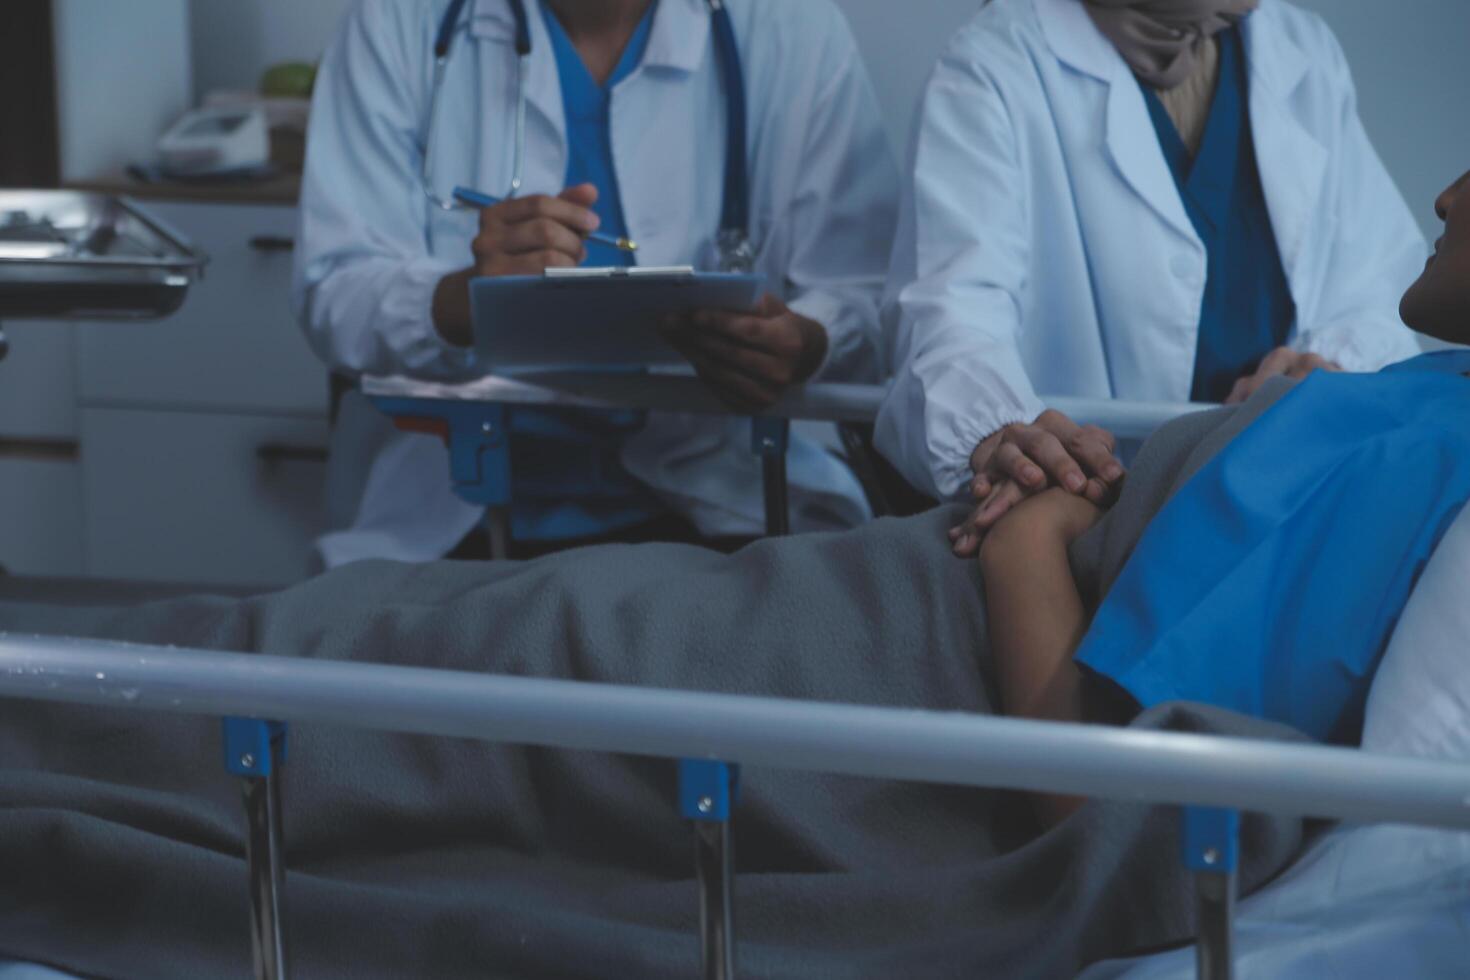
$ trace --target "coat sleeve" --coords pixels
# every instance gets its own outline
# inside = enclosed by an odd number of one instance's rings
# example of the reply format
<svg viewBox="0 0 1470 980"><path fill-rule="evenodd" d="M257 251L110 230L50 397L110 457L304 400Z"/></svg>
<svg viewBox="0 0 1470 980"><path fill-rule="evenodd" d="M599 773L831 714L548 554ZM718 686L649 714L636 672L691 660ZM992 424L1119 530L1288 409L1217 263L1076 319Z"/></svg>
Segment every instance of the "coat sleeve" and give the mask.
<svg viewBox="0 0 1470 980"><path fill-rule="evenodd" d="M802 156L789 214L782 219L794 232L785 275L787 296L794 311L823 325L828 335L828 354L816 373L815 380L878 383L886 373L882 363L879 310L897 216L899 177L873 88L846 20L835 10L820 22L828 35L820 77L825 79L808 115L791 123L801 134Z"/></svg>
<svg viewBox="0 0 1470 980"><path fill-rule="evenodd" d="M1311 322L1300 323L1294 347L1322 355L1351 371L1373 371L1420 353L1420 347L1397 313L1403 291L1420 275L1428 253L1427 245L1402 196L1371 143L1358 114L1356 90L1343 51L1324 24L1321 28L1322 63L1326 63L1337 95L1335 129L1339 141L1331 155L1333 174L1329 188L1329 206L1333 208L1336 229L1319 299Z"/></svg>
<svg viewBox="0 0 1470 980"><path fill-rule="evenodd" d="M450 262L431 256L428 241L428 204L421 187L423 128L432 89L429 77L431 4L393 0L363 0L352 9L322 62L314 97L293 290L294 308L313 348L332 368L355 374L407 373L430 377L452 377L467 368L469 353L442 342L431 319L432 297L441 278L470 262Z"/></svg>
<svg viewBox="0 0 1470 980"><path fill-rule="evenodd" d="M1008 424L1033 421L1044 410L1024 367L1018 339L1032 246L1025 171L1020 162L1015 131L1000 92L974 59L951 52L941 61L927 87L912 144L910 176L905 189L885 311L887 339L896 377L877 424L877 446L916 487L943 500L958 494L971 477L969 458L980 441Z"/></svg>

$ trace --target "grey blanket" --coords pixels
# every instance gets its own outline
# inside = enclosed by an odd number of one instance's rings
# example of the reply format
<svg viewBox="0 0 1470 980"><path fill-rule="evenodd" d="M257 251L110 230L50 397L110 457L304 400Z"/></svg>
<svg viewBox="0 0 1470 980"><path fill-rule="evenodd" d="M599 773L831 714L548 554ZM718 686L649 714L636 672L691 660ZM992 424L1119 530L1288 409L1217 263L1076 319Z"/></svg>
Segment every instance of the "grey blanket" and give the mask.
<svg viewBox="0 0 1470 980"><path fill-rule="evenodd" d="M946 510L849 533L758 544L731 558L673 545L581 551L522 565L358 565L279 594L248 600L194 598L120 611L0 606L0 628L220 649L979 713L994 707L981 583L975 565L950 558L943 534L956 514ZM288 939L298 977L687 977L697 974L696 901L687 830L677 818L670 762L299 726L292 733L287 771ZM1026 804L1014 794L758 770L746 772L737 821L740 964L747 977L1065 977L1096 959L1186 940L1193 932L1190 884L1179 871L1176 811L1100 801L1042 837L1030 834ZM247 909L238 789L221 769L217 721L15 702L0 706L0 953L105 977L247 977ZM1089 592L1101 593L1168 492L1242 420L1225 413L1177 425L1149 444L1118 510L1078 547L1073 560ZM1300 822L1254 816L1246 822L1244 886L1252 889L1283 868L1301 845ZM1139 719L1140 726L1274 737L1291 733L1205 708L1173 705Z"/></svg>

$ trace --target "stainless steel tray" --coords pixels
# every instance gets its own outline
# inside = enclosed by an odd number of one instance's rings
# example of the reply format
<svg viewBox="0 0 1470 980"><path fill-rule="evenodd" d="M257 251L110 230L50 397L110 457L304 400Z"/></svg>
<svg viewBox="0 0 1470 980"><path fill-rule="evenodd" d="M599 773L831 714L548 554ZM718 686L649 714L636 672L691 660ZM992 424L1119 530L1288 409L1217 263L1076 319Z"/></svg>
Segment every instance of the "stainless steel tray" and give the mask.
<svg viewBox="0 0 1470 980"><path fill-rule="evenodd" d="M129 199L69 191L0 190L0 318L51 319L152 319L167 316L180 308L192 284L201 277L208 259L185 238Z"/></svg>

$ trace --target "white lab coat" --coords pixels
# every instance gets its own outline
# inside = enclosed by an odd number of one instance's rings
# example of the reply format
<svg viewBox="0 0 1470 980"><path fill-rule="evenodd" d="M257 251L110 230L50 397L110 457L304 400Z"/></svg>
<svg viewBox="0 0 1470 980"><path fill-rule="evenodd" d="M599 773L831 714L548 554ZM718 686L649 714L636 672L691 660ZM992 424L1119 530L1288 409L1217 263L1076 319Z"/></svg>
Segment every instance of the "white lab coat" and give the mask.
<svg viewBox="0 0 1470 980"><path fill-rule="evenodd" d="M994 0L949 45L929 82L913 142L913 173L906 189L885 316L897 378L878 423L878 445L915 485L942 498L957 494L970 478L969 457L980 441L1007 424L1033 420L1045 409L1042 395L1182 402L1190 397L1206 271L1206 251L1185 210L1136 79L1078 0ZM1357 115L1355 91L1342 52L1323 21L1280 0L1264 0L1243 26L1250 71L1250 115L1262 184L1298 315L1289 343L1355 370L1371 370L1417 353L1415 341L1396 316L1400 295L1421 269L1428 250L1401 196L1370 144Z"/></svg>
<svg viewBox="0 0 1470 980"><path fill-rule="evenodd" d="M296 309L314 348L333 367L354 374L408 374L431 379L458 379L471 371L469 355L440 341L431 322L431 295L442 276L470 265L476 214L439 212L424 198L420 178L432 77L434 34L449 0L359 0L322 63L312 116L295 288ZM873 92L850 30L830 0L729 0L748 89L752 233L770 289L827 329L831 349L818 379L874 382L882 376L878 313L897 211L899 181ZM613 152L627 224L643 265L710 264L722 206L727 106L705 0L660 0L643 66L617 86L611 102ZM371 458L369 469L345 481L366 486L349 532L327 535L319 549L328 566L370 556L422 561L444 555L483 515L450 493L447 453L434 438L390 433L379 419L366 449L367 406L353 401L340 427L341 457ZM460 183L502 195L511 184L516 87L513 16L506 0L474 0L468 32L457 39L442 97L441 122L433 134L434 186L442 197ZM708 535L757 535L764 526L759 463L751 453L747 421L656 415L625 447L624 466ZM523 194L558 193L565 185L568 151L558 73L548 34L535 0L528 0L532 38ZM794 439L789 464L794 529L826 529L859 523L870 515L857 481L830 453Z"/></svg>

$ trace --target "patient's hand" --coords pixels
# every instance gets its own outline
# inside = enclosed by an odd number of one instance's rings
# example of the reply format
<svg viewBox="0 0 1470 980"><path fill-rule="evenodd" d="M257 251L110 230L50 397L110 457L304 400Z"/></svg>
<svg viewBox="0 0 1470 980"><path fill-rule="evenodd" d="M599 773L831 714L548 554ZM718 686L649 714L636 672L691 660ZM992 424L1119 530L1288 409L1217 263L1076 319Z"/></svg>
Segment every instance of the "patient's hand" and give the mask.
<svg viewBox="0 0 1470 980"><path fill-rule="evenodd" d="M1052 488L1019 503L1002 518L986 537L980 549L982 564L993 569L1020 561L1026 561L1040 550L1067 549L1078 538L1097 524L1105 510L1099 505L1060 488Z"/></svg>
<svg viewBox="0 0 1470 980"><path fill-rule="evenodd" d="M1274 377L1284 376L1294 380L1299 380L1318 370L1336 373L1343 372L1341 366L1315 354L1296 351L1283 347L1273 351L1265 357L1255 372L1238 380L1226 400L1226 404L1241 404L1248 400L1267 381Z"/></svg>
<svg viewBox="0 0 1470 980"><path fill-rule="evenodd" d="M1095 426L1081 426L1057 411L1046 411L1033 423L1008 426L983 441L971 457L971 468L975 475L969 489L977 504L969 518L949 532L954 552L960 558L974 557L989 530L1018 503L1051 487L1063 487L1103 505L1117 494L1126 473L1114 455L1117 443L1111 434Z"/></svg>

